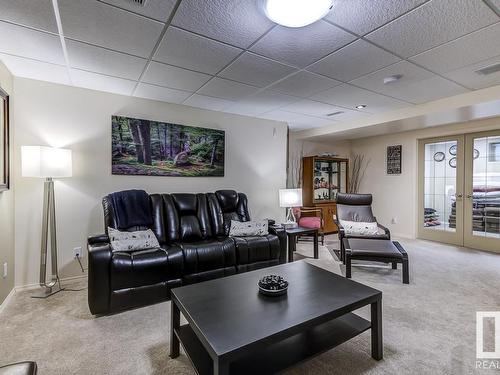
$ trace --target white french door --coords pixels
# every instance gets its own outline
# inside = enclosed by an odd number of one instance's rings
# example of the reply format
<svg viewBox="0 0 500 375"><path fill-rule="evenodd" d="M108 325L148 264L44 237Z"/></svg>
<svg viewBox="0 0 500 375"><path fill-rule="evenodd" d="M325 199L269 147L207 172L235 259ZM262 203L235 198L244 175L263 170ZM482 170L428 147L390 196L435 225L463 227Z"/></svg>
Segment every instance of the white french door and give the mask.
<svg viewBox="0 0 500 375"><path fill-rule="evenodd" d="M419 141L419 205L418 234L419 238L444 242L459 245L463 245L463 197L464 165L464 137L460 136L428 139Z"/></svg>
<svg viewBox="0 0 500 375"><path fill-rule="evenodd" d="M421 238L491 251L500 252L500 130L488 132L429 139L419 140L419 202L418 235Z"/></svg>

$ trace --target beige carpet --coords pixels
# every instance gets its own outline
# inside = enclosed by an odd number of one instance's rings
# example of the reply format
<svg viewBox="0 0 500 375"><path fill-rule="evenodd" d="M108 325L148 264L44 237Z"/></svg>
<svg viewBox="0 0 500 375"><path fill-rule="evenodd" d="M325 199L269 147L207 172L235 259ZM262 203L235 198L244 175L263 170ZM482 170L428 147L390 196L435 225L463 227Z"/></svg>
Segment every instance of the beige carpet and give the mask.
<svg viewBox="0 0 500 375"><path fill-rule="evenodd" d="M410 257L410 285L401 284L401 271L382 268L353 268L353 279L383 291L384 360L377 362L370 357L370 336L367 332L333 350L289 370L287 374L467 374L475 373L475 310L500 310L500 256L477 251L418 240L401 240ZM93 318L88 311L86 290L60 293L47 300L30 299L29 292L17 293L0 316L0 365L11 362L30 359L38 362L41 374L195 374L184 354L174 361L168 358L170 302L105 317ZM307 260L312 263L336 273L344 271L324 246L320 251L320 260ZM296 259L312 256L312 244L301 242ZM85 287L84 281L67 285L74 288ZM336 247L336 241L326 241L329 248ZM359 314L368 317L366 309Z"/></svg>

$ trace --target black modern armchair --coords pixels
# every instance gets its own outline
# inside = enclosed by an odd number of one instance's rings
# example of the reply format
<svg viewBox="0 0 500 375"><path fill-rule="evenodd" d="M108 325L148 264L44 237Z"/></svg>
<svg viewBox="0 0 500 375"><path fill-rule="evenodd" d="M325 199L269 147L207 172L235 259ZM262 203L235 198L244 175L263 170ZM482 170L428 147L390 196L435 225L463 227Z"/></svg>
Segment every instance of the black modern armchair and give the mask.
<svg viewBox="0 0 500 375"><path fill-rule="evenodd" d="M340 254L341 260L345 262L345 248L343 242L343 238L353 238L376 239L390 240L390 233L389 229L378 223L375 216L373 214L371 206L372 202L372 194L351 194L339 193L337 196L337 214L334 220L338 227L338 233L340 244ZM339 220L347 221L362 222L377 222L379 233L375 235L365 235L346 233L345 227L344 229Z"/></svg>

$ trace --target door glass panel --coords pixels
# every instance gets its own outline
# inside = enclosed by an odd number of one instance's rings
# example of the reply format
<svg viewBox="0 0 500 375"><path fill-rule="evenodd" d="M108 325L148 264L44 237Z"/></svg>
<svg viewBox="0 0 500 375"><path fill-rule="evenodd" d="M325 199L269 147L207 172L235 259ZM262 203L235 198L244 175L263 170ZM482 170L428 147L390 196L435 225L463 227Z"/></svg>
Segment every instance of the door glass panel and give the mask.
<svg viewBox="0 0 500 375"><path fill-rule="evenodd" d="M425 144L424 151L425 158L424 163L424 221L423 226L429 229L452 232L456 232L456 203L455 199L456 187L456 171L457 141L445 141Z"/></svg>
<svg viewBox="0 0 500 375"><path fill-rule="evenodd" d="M472 221L473 235L478 236L500 238L500 136L494 136L490 137L474 138L473 165L473 180L472 209L473 214Z"/></svg>
<svg viewBox="0 0 500 375"><path fill-rule="evenodd" d="M314 200L317 201L331 200L330 193L330 178L329 174L330 168L330 162L315 161L313 182L314 190Z"/></svg>

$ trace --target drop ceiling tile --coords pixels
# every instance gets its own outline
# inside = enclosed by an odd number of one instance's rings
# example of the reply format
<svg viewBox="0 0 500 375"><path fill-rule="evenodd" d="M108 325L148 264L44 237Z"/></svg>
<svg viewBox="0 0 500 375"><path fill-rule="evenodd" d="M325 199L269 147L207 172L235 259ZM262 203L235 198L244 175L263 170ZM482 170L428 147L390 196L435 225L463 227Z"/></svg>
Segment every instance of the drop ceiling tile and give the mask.
<svg viewBox="0 0 500 375"><path fill-rule="evenodd" d="M70 84L68 73L66 66L52 64L24 58L4 54L0 54L0 59L14 76L32 79L57 83L66 85Z"/></svg>
<svg viewBox="0 0 500 375"><path fill-rule="evenodd" d="M212 0L208 1L190 0L183 0L179 7L173 20L173 25L240 47L245 48L249 46L274 25L264 14L264 12L260 9L258 1L238 0Z"/></svg>
<svg viewBox="0 0 500 375"><path fill-rule="evenodd" d="M192 93L184 91L172 89L167 88L143 83L139 83L134 93L134 96L144 98L161 101L172 103L180 104L192 94Z"/></svg>
<svg viewBox="0 0 500 375"><path fill-rule="evenodd" d="M259 88L252 86L232 81L216 77L215 77L211 80L200 89L199 88L198 93L214 97L231 100L238 100L253 94L257 92Z"/></svg>
<svg viewBox="0 0 500 375"><path fill-rule="evenodd" d="M134 87L136 82L124 79L112 77L108 76L84 71L76 69L71 69L70 73L74 86L95 90L130 96Z"/></svg>
<svg viewBox="0 0 500 375"><path fill-rule="evenodd" d="M251 47L251 51L255 52L278 61L302 68L351 42L357 38L339 28L326 22L321 20L303 28L291 28L280 26L276 27Z"/></svg>
<svg viewBox="0 0 500 375"><path fill-rule="evenodd" d="M312 125L301 123L289 122L288 125L290 131L295 132L303 130L318 128L325 126L325 125ZM332 121L326 124L327 125L330 125L334 123L333 121Z"/></svg>
<svg viewBox="0 0 500 375"><path fill-rule="evenodd" d="M170 27L164 37L153 60L210 74L216 74L238 56L243 50L176 28Z"/></svg>
<svg viewBox="0 0 500 375"><path fill-rule="evenodd" d="M496 85L500 85L500 72L493 73L488 75L481 75L475 72L483 68L498 64L500 64L500 55L480 62L478 62L443 74L447 77L467 87L474 89L480 89Z"/></svg>
<svg viewBox="0 0 500 375"><path fill-rule="evenodd" d="M351 81L354 85L412 103L418 104L434 100L467 92L464 88L452 82L438 76L409 62L403 61L390 66L375 72ZM384 85L383 80L386 77L398 74L404 75L401 79L395 82Z"/></svg>
<svg viewBox="0 0 500 375"><path fill-rule="evenodd" d="M384 96L373 92L358 88L348 84L343 84L315 95L310 98L312 99L326 103L354 109L358 105L366 105L367 107L361 110L362 112L373 113L378 113L397 109L410 106L411 104Z"/></svg>
<svg viewBox="0 0 500 375"><path fill-rule="evenodd" d="M71 67L123 78L134 80L138 80L148 60L121 53L75 41L70 40L66 40L66 44L68 52L68 58Z"/></svg>
<svg viewBox="0 0 500 375"><path fill-rule="evenodd" d="M498 16L481 0L433 0L411 12L373 32L367 36L368 39L403 57L409 57L459 37L483 27L498 22Z"/></svg>
<svg viewBox="0 0 500 375"><path fill-rule="evenodd" d="M218 75L221 77L226 78L256 86L263 87L283 78L297 70L294 68L248 52L246 52Z"/></svg>
<svg viewBox="0 0 500 375"><path fill-rule="evenodd" d="M367 0L335 0L333 8L325 18L359 35L363 35L388 22L396 18L428 0L370 0L368 5Z"/></svg>
<svg viewBox="0 0 500 375"><path fill-rule="evenodd" d="M400 60L398 57L361 39L331 54L308 68L308 70L334 78L345 82L390 65Z"/></svg>
<svg viewBox="0 0 500 375"><path fill-rule="evenodd" d="M140 5L136 4L132 1L116 0L99 0L101 1L130 11L163 22L167 21L176 3L176 0L147 0L144 5Z"/></svg>
<svg viewBox="0 0 500 375"><path fill-rule="evenodd" d="M445 44L441 45L423 53L412 57L411 60L438 73L443 73L458 69L495 56L500 55L500 43L499 39L500 31L500 21L498 23L477 31Z"/></svg>
<svg viewBox="0 0 500 375"><path fill-rule="evenodd" d="M1 41L0 46L0 52L44 61L56 64L65 65L65 62L59 37L54 35L44 33L0 21L0 35L4 36ZM15 35L15 37L6 37Z"/></svg>
<svg viewBox="0 0 500 375"><path fill-rule="evenodd" d="M158 39L163 28L163 24L94 0L79 1L67 0L58 0L62 24L65 36L74 39L142 57L149 57Z"/></svg>
<svg viewBox="0 0 500 375"><path fill-rule="evenodd" d="M293 112L306 115L319 117L323 119L326 119L334 121L343 121L352 119L359 118L366 116L366 113L355 111L340 107L318 102L310 100L305 99L300 101L284 107L280 109L286 111ZM335 112L342 112L332 116L327 116L327 115Z"/></svg>
<svg viewBox="0 0 500 375"><path fill-rule="evenodd" d="M155 62L151 62L151 63L142 79L143 82L164 86L171 88L193 92L197 90L210 79L211 76L201 73L195 72L164 64Z"/></svg>
<svg viewBox="0 0 500 375"><path fill-rule="evenodd" d="M237 102L234 106L228 108L226 112L241 114L249 116L257 116L261 114L287 105L297 101L297 98L296 98L266 90L257 94L241 100Z"/></svg>
<svg viewBox="0 0 500 375"><path fill-rule="evenodd" d="M0 15L0 19L21 25L39 29L50 32L57 33L58 31L52 4L52 0L2 0L0 3L1 10Z"/></svg>
<svg viewBox="0 0 500 375"><path fill-rule="evenodd" d="M183 104L194 107L211 110L218 111L222 111L227 108L233 105L236 102L202 95L195 94L182 103Z"/></svg>
<svg viewBox="0 0 500 375"><path fill-rule="evenodd" d="M286 94L305 98L322 91L341 84L339 81L305 71L301 71L296 74L287 78L284 80L270 87L271 90L280 92Z"/></svg>
<svg viewBox="0 0 500 375"><path fill-rule="evenodd" d="M304 115L298 113L290 112L282 110L273 110L275 111L266 112L258 117L277 121L281 121L289 123L301 124L305 126L324 126L334 121L331 121L316 117Z"/></svg>

